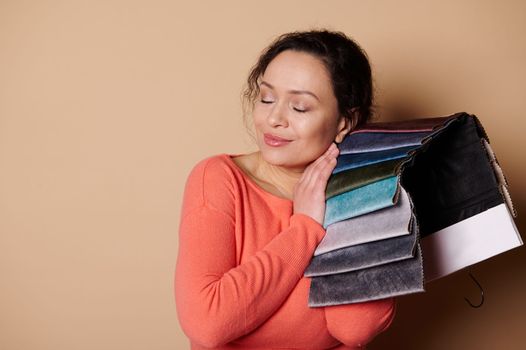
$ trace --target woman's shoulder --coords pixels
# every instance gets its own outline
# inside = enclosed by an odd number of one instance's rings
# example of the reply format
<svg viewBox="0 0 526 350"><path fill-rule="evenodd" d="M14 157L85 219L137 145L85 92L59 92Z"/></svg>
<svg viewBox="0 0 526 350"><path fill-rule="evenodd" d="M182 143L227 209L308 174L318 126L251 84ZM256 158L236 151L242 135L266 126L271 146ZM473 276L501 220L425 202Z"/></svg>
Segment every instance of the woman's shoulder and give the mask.
<svg viewBox="0 0 526 350"><path fill-rule="evenodd" d="M239 171L240 161L242 161L242 155L234 154L220 153L203 158L195 163L189 174L189 178L196 177L201 178L203 181L205 177L212 180L216 180L228 178L231 178L234 172ZM233 159L234 156L237 159Z"/></svg>
<svg viewBox="0 0 526 350"><path fill-rule="evenodd" d="M206 206L211 207L232 213L233 204L238 196L235 194L236 190L236 172L239 171L230 154L222 153L205 157L196 162L190 171L185 184L184 203L184 207L193 207Z"/></svg>

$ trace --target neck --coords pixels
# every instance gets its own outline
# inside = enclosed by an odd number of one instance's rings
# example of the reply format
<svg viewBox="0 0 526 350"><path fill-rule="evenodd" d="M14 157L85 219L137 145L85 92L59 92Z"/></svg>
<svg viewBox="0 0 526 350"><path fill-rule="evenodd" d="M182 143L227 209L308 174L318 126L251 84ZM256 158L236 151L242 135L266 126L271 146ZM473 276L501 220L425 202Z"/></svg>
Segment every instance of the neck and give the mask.
<svg viewBox="0 0 526 350"><path fill-rule="evenodd" d="M305 169L304 167L300 168L288 168L271 164L264 160L259 151L258 150L256 159L257 159L255 171L259 178L264 179L272 185L287 198L292 199L293 197L293 191L294 187L301 177Z"/></svg>

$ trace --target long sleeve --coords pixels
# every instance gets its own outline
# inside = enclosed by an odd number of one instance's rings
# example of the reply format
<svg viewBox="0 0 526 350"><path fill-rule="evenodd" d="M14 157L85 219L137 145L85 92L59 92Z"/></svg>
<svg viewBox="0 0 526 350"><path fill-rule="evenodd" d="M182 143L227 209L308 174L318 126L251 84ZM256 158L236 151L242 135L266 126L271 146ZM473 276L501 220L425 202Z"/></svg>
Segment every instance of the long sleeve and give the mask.
<svg viewBox="0 0 526 350"><path fill-rule="evenodd" d="M370 342L376 336L387 329L392 323L396 313L396 298L387 298L385 299L353 304L337 305L325 307L325 311L327 327L331 335L347 346L364 346Z"/></svg>
<svg viewBox="0 0 526 350"><path fill-rule="evenodd" d="M235 216L232 206L235 199L231 196L232 190L227 183L222 183L205 171L206 166L199 165L191 174L186 186L179 232L179 248L175 274L175 295L177 312L182 329L189 338L205 347L215 347L223 345L252 331L268 319L280 306L288 296L302 277L303 273L311 258L315 248L325 234L323 226L305 214L292 214L289 227L280 232L261 249L240 264L236 264ZM215 187L206 187L215 181Z"/></svg>

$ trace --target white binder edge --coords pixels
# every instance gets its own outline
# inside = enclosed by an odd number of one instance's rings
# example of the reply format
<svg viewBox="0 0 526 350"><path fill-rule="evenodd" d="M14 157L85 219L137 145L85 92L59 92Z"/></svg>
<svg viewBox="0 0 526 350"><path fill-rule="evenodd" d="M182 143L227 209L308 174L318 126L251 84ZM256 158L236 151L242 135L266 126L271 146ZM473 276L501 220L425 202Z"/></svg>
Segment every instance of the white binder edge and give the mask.
<svg viewBox="0 0 526 350"><path fill-rule="evenodd" d="M509 250L524 245L507 205L503 203L422 238L421 243L423 259L425 283L445 276L461 269L492 257Z"/></svg>

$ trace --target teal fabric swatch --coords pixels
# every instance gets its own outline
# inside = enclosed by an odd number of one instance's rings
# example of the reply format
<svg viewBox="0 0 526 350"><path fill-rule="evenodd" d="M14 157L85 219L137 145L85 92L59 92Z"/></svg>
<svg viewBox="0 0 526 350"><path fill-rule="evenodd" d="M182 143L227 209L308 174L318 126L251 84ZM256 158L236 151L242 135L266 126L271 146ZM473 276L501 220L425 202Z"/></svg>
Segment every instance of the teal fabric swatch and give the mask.
<svg viewBox="0 0 526 350"><path fill-rule="evenodd" d="M375 211L395 204L395 198L398 188L398 176L392 176L387 178L332 197L326 200L326 208L324 220L324 228L333 223Z"/></svg>

